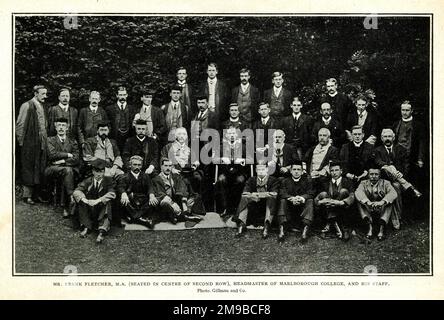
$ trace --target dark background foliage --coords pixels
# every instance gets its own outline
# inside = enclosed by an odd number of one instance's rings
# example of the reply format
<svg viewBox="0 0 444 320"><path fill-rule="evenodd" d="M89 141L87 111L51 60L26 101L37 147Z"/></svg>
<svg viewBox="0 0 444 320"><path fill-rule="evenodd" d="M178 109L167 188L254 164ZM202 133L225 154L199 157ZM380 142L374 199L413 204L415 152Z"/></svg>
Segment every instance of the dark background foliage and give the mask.
<svg viewBox="0 0 444 320"><path fill-rule="evenodd" d="M133 16L79 16L77 29L65 29L62 17L33 16L29 17L16 17L15 50L15 102L16 114L21 103L32 97L32 86L38 83L46 84L49 88L49 104L57 104L57 90L63 86L72 87L71 104L79 108L88 105L89 90L100 90L104 106L114 101L116 86L124 84L128 89L130 102L139 103L140 87L147 84L157 90L154 103L161 104L168 99L168 89L174 81L177 67L183 66L187 68L190 82L195 85L206 79L206 63L213 61L219 64L219 77L227 81L230 87L238 85L238 70L246 65L252 72L252 82L263 91L271 86L271 72L281 70L285 75L285 85L294 92L301 93L306 103L306 110L312 113L317 110L319 97L323 92L324 79L334 77L340 80L340 89L352 95L370 88L376 95L375 101L388 124L399 115L399 103L406 98L412 100L417 113L427 119L429 107L429 45L430 31L428 18L414 17L378 17L378 29L365 29L363 25L364 17L263 17L218 16L214 17L194 16L137 17Z"/></svg>

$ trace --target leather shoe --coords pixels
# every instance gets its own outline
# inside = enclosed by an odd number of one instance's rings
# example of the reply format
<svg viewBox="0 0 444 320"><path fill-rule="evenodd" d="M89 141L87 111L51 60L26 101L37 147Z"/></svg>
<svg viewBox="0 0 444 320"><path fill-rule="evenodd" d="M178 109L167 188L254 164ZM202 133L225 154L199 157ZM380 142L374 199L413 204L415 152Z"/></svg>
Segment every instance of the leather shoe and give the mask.
<svg viewBox="0 0 444 320"><path fill-rule="evenodd" d="M369 228L367 233L365 237L367 239L371 239L373 236L373 229L371 224L368 225Z"/></svg>
<svg viewBox="0 0 444 320"><path fill-rule="evenodd" d="M69 217L69 213L67 209L65 209L67 208L63 209L63 212L62 217L65 219Z"/></svg>
<svg viewBox="0 0 444 320"><path fill-rule="evenodd" d="M100 232L96 239L96 243L100 244L101 243L103 242L104 238L104 234L101 232Z"/></svg>
<svg viewBox="0 0 444 320"><path fill-rule="evenodd" d="M264 225L263 234L262 232L262 237L263 239L267 239L269 235L269 231L270 225L267 221Z"/></svg>
<svg viewBox="0 0 444 320"><path fill-rule="evenodd" d="M88 233L88 229L86 228L84 228L80 233L80 237L82 238L86 238Z"/></svg>
<svg viewBox="0 0 444 320"><path fill-rule="evenodd" d="M308 239L309 226L307 225L305 225L302 233L301 239L301 243L306 243Z"/></svg>
<svg viewBox="0 0 444 320"><path fill-rule="evenodd" d="M238 227L238 230L236 234L235 233L235 237L237 237L237 238L242 236L244 234L245 230L245 226L242 222Z"/></svg>
<svg viewBox="0 0 444 320"><path fill-rule="evenodd" d="M24 202L30 205L34 205L35 203L30 197L28 198L24 198Z"/></svg>
<svg viewBox="0 0 444 320"><path fill-rule="evenodd" d="M284 230L284 226L282 225L280 225L279 229L278 242L282 242L284 241L286 236Z"/></svg>

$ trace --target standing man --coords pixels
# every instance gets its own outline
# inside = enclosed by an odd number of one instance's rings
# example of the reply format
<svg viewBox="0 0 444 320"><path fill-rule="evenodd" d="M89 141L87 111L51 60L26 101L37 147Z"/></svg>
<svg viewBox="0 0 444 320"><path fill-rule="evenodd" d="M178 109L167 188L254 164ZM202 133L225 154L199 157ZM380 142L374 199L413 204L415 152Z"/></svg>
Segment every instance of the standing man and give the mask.
<svg viewBox="0 0 444 320"><path fill-rule="evenodd" d="M292 112L289 108L292 99L292 95L290 91L283 87L284 80L282 72L274 72L272 75L272 79L273 87L265 91L263 96L263 100L270 105L271 110L270 115L279 119L290 114Z"/></svg>
<svg viewBox="0 0 444 320"><path fill-rule="evenodd" d="M247 128L250 128L251 123L246 121L240 116L239 105L236 103L231 103L229 106L229 119L223 122L221 130L222 129L234 128L238 129L242 131Z"/></svg>
<svg viewBox="0 0 444 320"><path fill-rule="evenodd" d="M135 126L136 136L128 138L125 144L122 155L124 166L127 172L130 168L130 159L136 155L142 157L142 167L141 169L143 173L154 176L158 174L159 170L158 157L159 159L159 148L157 143L155 139L146 135L147 128L147 122L141 119L135 121Z"/></svg>
<svg viewBox="0 0 444 320"><path fill-rule="evenodd" d="M303 226L303 230L301 238L301 242L304 243L308 240L309 229L313 221L314 216L313 209L313 205L314 191L311 179L307 174L303 174L303 169L302 162L298 161L291 165L291 176L286 178L282 181L279 194L281 199L280 202L278 214L279 229L278 242L284 241L285 237L285 231L288 221L294 220L296 217L300 217Z"/></svg>
<svg viewBox="0 0 444 320"><path fill-rule="evenodd" d="M126 139L130 137L133 133L132 126L133 120L135 116L136 112L135 108L127 104L127 96L128 98L127 89L122 86L118 87L116 96L117 102L111 105L106 108L107 114L111 124L110 137L116 141L119 150L123 150Z"/></svg>
<svg viewBox="0 0 444 320"><path fill-rule="evenodd" d="M48 135L53 136L57 134L57 131L55 125L55 120L57 119L64 118L68 120L67 126L67 130L66 134L71 138L77 140L78 134L78 123L77 125L78 117L78 113L77 109L69 105L70 99L70 92L68 88L63 88L59 90L59 97L58 95L59 104L50 108L48 112Z"/></svg>
<svg viewBox="0 0 444 320"><path fill-rule="evenodd" d="M331 134L332 143L336 148L340 148L345 141L345 132L341 123L339 119L332 115L332 111L331 107L329 103L322 103L320 110L321 118L314 123L312 131L312 142L316 141L319 129L324 128L328 128Z"/></svg>
<svg viewBox="0 0 444 320"><path fill-rule="evenodd" d="M265 214L263 235L263 239L268 238L272 221L276 213L277 197L279 189L279 183L278 179L268 175L268 169L266 164L260 163L256 165L256 176L249 178L245 184L237 210L236 215L231 219L237 223L238 229L235 236L239 237L243 235L248 224L248 216L252 214Z"/></svg>
<svg viewBox="0 0 444 320"><path fill-rule="evenodd" d="M222 121L226 120L228 116L226 108L229 102L229 95L227 87L225 83L217 78L218 70L217 63L212 62L207 65L207 80L202 86L201 93L202 91L207 98L209 110L215 112L217 119Z"/></svg>
<svg viewBox="0 0 444 320"><path fill-rule="evenodd" d="M178 86L173 86L170 91L170 95L171 99L169 103L162 106L161 109L164 113L165 119L166 120L167 134L179 127L183 127L190 131L190 125L191 115L189 110L189 106L183 104L180 100L182 89Z"/></svg>
<svg viewBox="0 0 444 320"><path fill-rule="evenodd" d="M242 68L239 72L240 76L240 85L232 89L231 94L231 103L237 103L239 109L240 117L246 123L246 127L250 127L254 118L258 118L256 112L258 104L260 101L260 94L259 89L250 84L250 76L251 78L250 70L246 68Z"/></svg>
<svg viewBox="0 0 444 320"><path fill-rule="evenodd" d="M269 138L274 131L276 129L280 128L279 122L277 119L270 115L271 109L268 103L261 102L258 107L260 118L254 122L252 128L255 134L256 144L261 141L262 146L266 146L269 142ZM256 149L259 147L257 145Z"/></svg>
<svg viewBox="0 0 444 320"><path fill-rule="evenodd" d="M116 196L114 184L112 178L104 176L105 170L105 160L97 159L92 162L92 168L93 176L88 178L81 182L75 190L73 196L78 205L80 225L82 230L79 237L85 238L90 231L94 229L98 229L99 233L96 240L97 243L102 243L105 235L109 230L112 217L111 206L111 200L115 198Z"/></svg>
<svg viewBox="0 0 444 320"><path fill-rule="evenodd" d="M302 114L301 110L303 107L302 102L300 98L296 96L293 100L291 104L292 114L288 116L283 118L281 122L281 128L284 130L287 142L293 146L297 152L300 159L301 159L310 146L310 133L311 119L307 114Z"/></svg>
<svg viewBox="0 0 444 320"><path fill-rule="evenodd" d="M378 128L379 126L377 117L375 113L367 111L368 102L367 98L361 94L355 101L356 110L348 115L347 125L345 127L347 136L350 141L352 141L350 130L352 127L358 125L362 127L365 135L364 140L373 145L376 143L377 137Z"/></svg>
<svg viewBox="0 0 444 320"><path fill-rule="evenodd" d="M385 226L389 223L393 210L393 204L397 197L397 192L388 180L381 179L381 172L377 165L371 165L369 168L369 180L362 180L354 194L358 204L359 213L368 226L368 231L365 237L369 239L373 237L373 222L376 217L376 225L379 225L379 232L376 238L380 241L385 238L384 232Z"/></svg>
<svg viewBox="0 0 444 320"><path fill-rule="evenodd" d="M64 207L63 216L65 218L69 216L68 210L70 202L70 200L74 190L74 181L75 173L79 173L78 169L79 163L79 151L77 141L71 138L67 135L68 127L68 120L65 118L59 118L55 120L55 127L57 131L57 135L48 138L48 157L49 165L45 170L45 176L48 178L62 178L64 191L66 192L66 202Z"/></svg>
<svg viewBox="0 0 444 320"><path fill-rule="evenodd" d="M211 128L217 130L219 127L219 123L218 118L215 112L210 110L208 106L207 100L205 96L197 96L196 99L197 100L198 112L192 121L191 128L191 133L201 134L203 130ZM199 137L195 135L194 139L199 139Z"/></svg>
<svg viewBox="0 0 444 320"><path fill-rule="evenodd" d="M43 104L47 97L47 88L41 85L37 85L33 87L34 97L21 105L16 125L16 135L19 147L21 148L21 175L23 186L23 200L30 205L35 203L32 198L37 196L34 192L39 185L43 184L43 175L46 165L47 143L47 122L45 110Z"/></svg>
<svg viewBox="0 0 444 320"><path fill-rule="evenodd" d="M345 125L349 114L353 108L353 105L350 99L345 94L338 92L338 84L336 78L330 78L326 80L326 88L327 94L321 99L321 103L327 102L332 107L333 113L339 120L343 125Z"/></svg>
<svg viewBox="0 0 444 320"><path fill-rule="evenodd" d="M180 100L183 104L188 106L191 108L191 112L192 114L196 114L197 110L195 109L194 92L192 87L187 81L187 71L185 67L182 66L177 69L176 78L177 76L177 83L176 83L182 90Z"/></svg>
<svg viewBox="0 0 444 320"><path fill-rule="evenodd" d="M130 167L130 171L124 174L120 180L119 180L117 189L120 196L120 201L128 218L130 223L136 223L144 225L151 229L154 227L153 214L153 208L158 205L158 201L154 194L151 180L148 174L143 173L142 169L143 163L142 157L135 155L129 159Z"/></svg>
<svg viewBox="0 0 444 320"><path fill-rule="evenodd" d="M101 99L99 91L91 91L89 99L90 103L89 107L84 108L80 110L79 116L78 127L79 127L78 132L79 144L83 145L88 138L93 137L97 134L97 126L100 122L108 120L108 116L103 108L99 106Z"/></svg>

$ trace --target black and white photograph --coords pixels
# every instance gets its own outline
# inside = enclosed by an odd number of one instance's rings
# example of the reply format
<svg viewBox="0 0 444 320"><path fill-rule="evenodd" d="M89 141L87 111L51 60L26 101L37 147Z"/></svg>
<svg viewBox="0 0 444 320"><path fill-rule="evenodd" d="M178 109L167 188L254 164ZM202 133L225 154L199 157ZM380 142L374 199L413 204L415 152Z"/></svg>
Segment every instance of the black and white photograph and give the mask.
<svg viewBox="0 0 444 320"><path fill-rule="evenodd" d="M12 188L13 276L64 275L255 275L433 275L432 235L433 210L432 173L433 167L432 14L308 14L284 13L193 14L107 13L71 13L12 13L12 119Z"/></svg>

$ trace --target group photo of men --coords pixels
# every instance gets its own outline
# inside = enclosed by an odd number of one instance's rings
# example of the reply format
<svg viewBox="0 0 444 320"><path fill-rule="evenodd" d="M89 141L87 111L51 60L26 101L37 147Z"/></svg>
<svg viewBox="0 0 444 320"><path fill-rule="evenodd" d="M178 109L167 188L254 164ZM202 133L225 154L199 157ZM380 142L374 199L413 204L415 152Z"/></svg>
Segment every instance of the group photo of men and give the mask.
<svg viewBox="0 0 444 320"><path fill-rule="evenodd" d="M88 76L98 81L78 83L63 77L49 76L45 68L58 67L46 57L33 56L35 63L43 63L40 75L25 78L27 67L18 56L16 66L18 72L14 126L15 140L15 215L20 247L36 233L39 250L54 243L64 243L71 256L78 256L76 246L92 250L102 259L106 259L106 250L118 251L134 262L115 262L108 268L91 263L84 271L115 272L134 270L138 272L169 272L184 262L191 272L247 272L252 264L255 272L273 272L271 259L265 267L253 257L263 251L279 257L278 272L344 272L343 262L312 262L320 268L281 262L281 258L295 250L305 255L320 246L347 256L360 253L358 260L371 264L374 250L385 251L391 258L402 245L421 261L405 269L385 265L382 269L391 272L427 272L430 181L430 127L424 103L429 97L415 78L400 80L390 92L384 86L382 75L370 74L353 77L353 73L366 72L361 60L377 58L356 50L348 61L349 69L319 69L315 77L303 79L311 70L301 61L279 63L279 58L262 57L263 68L243 56L238 63L232 63L228 53L201 53L199 62L189 58L162 62L165 57L173 57L174 53L159 50L152 59L152 70L135 82L129 68L125 77L109 78L110 70L91 69ZM187 28L192 24L217 22L207 18L190 17L171 21L160 16L157 23L174 28L181 23ZM224 258L213 268L200 262L213 252L224 255L224 251L236 251L233 261L246 260L234 263ZM103 26L120 23L123 28L129 21L86 17L84 22ZM341 30L356 20L332 21L319 18L318 22L337 24L333 28ZM30 29L32 18L17 18L19 31ZM150 25L142 23L145 33L135 34L134 39L151 39ZM189 256L190 245L200 252L193 261L182 262L181 255ZM226 32L242 20L220 18ZM145 264L139 250L147 250L150 267L139 269L135 266ZM69 63L71 72L84 76L74 63L59 57L60 64ZM26 47L18 31L16 54L23 54ZM223 42L220 34L214 34L208 29L205 37ZM108 44L99 42L98 56L105 54ZM168 246L169 256L165 258L157 242ZM93 61L94 50L79 59ZM390 108L378 100L390 95ZM75 28L61 31L79 37ZM67 51L75 39L64 39ZM253 32L251 36L265 42L264 36ZM410 28L426 31L420 22ZM46 220L37 226L40 211ZM211 228L212 218L218 221L218 227ZM53 231L40 236L40 228ZM62 254L55 245L54 257ZM27 249L23 249L28 258L34 255ZM320 30L314 26L312 40ZM382 31L364 29L363 34ZM289 50L281 38L282 51ZM243 28L259 19L252 18ZM36 33L36 39L47 36ZM405 77L412 77L412 72L406 72Z"/></svg>

